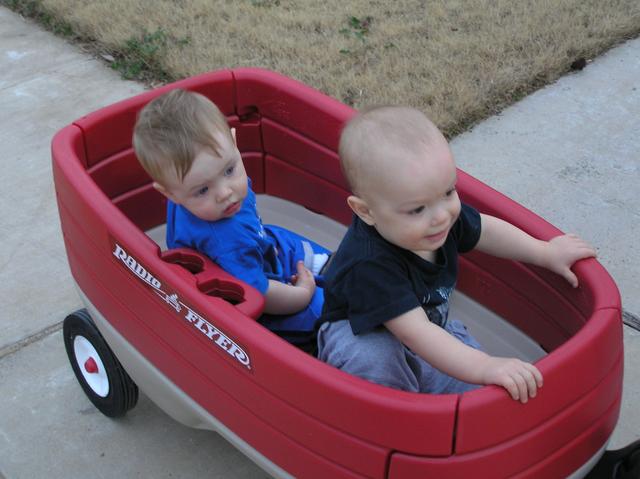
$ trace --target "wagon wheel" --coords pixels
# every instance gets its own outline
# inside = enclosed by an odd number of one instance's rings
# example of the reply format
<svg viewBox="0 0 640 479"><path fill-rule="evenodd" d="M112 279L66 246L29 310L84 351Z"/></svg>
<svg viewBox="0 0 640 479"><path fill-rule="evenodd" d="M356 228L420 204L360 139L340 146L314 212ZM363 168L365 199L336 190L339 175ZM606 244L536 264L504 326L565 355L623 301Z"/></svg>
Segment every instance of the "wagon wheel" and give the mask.
<svg viewBox="0 0 640 479"><path fill-rule="evenodd" d="M86 394L95 407L108 417L120 417L136 405L138 398L138 388L122 366L105 341L85 309L74 312L66 317L63 324L63 332L65 347L70 362L77 379Z"/></svg>

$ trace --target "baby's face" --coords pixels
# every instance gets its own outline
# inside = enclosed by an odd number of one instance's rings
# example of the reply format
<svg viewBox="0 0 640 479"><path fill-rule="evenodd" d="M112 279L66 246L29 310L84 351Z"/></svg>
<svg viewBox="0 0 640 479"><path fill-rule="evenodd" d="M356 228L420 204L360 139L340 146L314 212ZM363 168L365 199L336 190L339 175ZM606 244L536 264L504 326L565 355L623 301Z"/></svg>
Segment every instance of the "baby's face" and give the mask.
<svg viewBox="0 0 640 479"><path fill-rule="evenodd" d="M377 231L387 240L400 247L411 251L426 259L433 260L433 252L443 245L452 226L459 216L461 205L456 189L457 174L453 157L446 141L442 140L433 145L420 157L400 161L394 168L394 173L378 183L376 190L366 198L370 213Z"/></svg>
<svg viewBox="0 0 640 479"><path fill-rule="evenodd" d="M240 154L235 144L227 135L217 132L215 138L220 146L220 157L210 148L202 148L198 152L189 171L181 182L175 175L164 185L168 197L174 202L183 206L196 216L206 221L215 221L232 216L239 211L246 196L248 188L247 177Z"/></svg>

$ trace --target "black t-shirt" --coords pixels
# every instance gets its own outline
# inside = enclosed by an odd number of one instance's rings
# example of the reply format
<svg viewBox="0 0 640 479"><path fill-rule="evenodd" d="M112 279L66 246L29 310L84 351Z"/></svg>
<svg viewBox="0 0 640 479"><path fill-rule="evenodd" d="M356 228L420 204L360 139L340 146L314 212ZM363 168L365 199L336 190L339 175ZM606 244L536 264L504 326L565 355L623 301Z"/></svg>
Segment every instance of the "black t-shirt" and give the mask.
<svg viewBox="0 0 640 479"><path fill-rule="evenodd" d="M481 227L480 214L473 208L463 203L460 216L452 227L444 244L437 252L435 263L425 260L414 253L392 244L382 238L376 230L355 216L325 275L325 299L321 322L349 319L354 334L370 331L388 321L419 306L423 307L431 322L444 327L448 314L448 299L455 286L458 272L458 254L472 250L479 240Z"/></svg>

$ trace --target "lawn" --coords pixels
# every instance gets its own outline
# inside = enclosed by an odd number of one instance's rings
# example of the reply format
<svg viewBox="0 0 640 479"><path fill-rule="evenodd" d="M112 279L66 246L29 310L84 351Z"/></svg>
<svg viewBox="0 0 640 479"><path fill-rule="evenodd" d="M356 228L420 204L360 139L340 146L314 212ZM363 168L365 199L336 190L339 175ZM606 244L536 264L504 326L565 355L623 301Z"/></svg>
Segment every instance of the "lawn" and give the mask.
<svg viewBox="0 0 640 479"><path fill-rule="evenodd" d="M4 5L38 20L56 32L82 44L125 76L156 84L216 69L243 66L265 67L293 77L357 108L374 104L409 104L424 111L451 137L538 88L577 68L621 41L640 35L640 2L636 0L447 0L399 1L223 0L1 0Z"/></svg>

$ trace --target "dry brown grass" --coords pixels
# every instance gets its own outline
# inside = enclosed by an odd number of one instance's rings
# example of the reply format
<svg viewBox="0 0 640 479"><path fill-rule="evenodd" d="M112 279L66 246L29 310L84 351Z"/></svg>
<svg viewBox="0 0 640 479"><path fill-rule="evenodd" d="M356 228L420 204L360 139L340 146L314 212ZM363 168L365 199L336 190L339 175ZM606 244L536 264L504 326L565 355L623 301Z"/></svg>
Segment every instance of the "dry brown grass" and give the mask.
<svg viewBox="0 0 640 479"><path fill-rule="evenodd" d="M275 70L298 79L356 107L368 104L409 104L422 109L451 136L536 88L553 81L570 69L571 63L580 58L592 58L619 42L640 33L640 2L636 0L413 0L384 1L239 0L37 0L31 1L56 18L65 20L79 36L95 40L103 51L114 55L127 50L126 45L143 47L153 33L163 41L151 59L172 78L180 78L215 69L242 66L259 66ZM8 3L25 4L22 0Z"/></svg>

